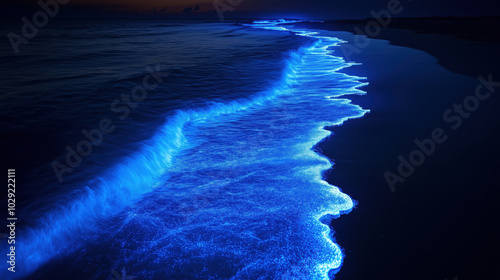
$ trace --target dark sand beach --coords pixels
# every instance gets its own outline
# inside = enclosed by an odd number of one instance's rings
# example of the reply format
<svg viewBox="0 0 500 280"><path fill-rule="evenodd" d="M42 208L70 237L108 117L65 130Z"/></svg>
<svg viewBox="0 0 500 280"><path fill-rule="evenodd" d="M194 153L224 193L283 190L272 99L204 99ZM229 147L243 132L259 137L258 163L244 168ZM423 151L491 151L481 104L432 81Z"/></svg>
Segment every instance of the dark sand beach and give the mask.
<svg viewBox="0 0 500 280"><path fill-rule="evenodd" d="M363 88L368 95L351 97L352 102L372 111L361 119L351 120L340 127L334 127L332 136L318 145L323 153L334 161L335 165L326 175L329 182L338 186L360 204L351 212L333 221L337 242L344 248L346 255L343 266L335 279L475 279L500 279L500 230L498 226L500 211L497 169L499 156L500 132L499 97L500 87L493 87L494 92L458 123L457 113L451 112L448 117L455 116L454 122L442 116L456 104L462 104L473 96L480 82L476 77L492 75L492 81L500 81L500 46L494 28L476 30L482 36L475 36L472 28L457 31L449 26L467 25L467 22L443 23L441 27L429 28L436 25L435 19L414 19L410 20L394 20L390 28L386 28L358 53L353 53L350 59L363 64L345 70L350 74L367 77L369 85ZM386 170L398 175L399 155L407 160L412 152L418 148L414 141L429 139L434 129L443 129L445 142L436 144L436 148L404 181L396 183L392 192L384 176ZM354 45L353 26L363 26L367 21L346 22L308 23L306 27L324 30Z"/></svg>
<svg viewBox="0 0 500 280"><path fill-rule="evenodd" d="M194 20L195 7L181 19L168 20L158 17L130 19L116 6L107 19L54 19L31 40L2 44L3 90L0 119L4 121L2 136L5 168L16 170L6 175L17 179L18 188L10 182L4 198L4 222L9 214L17 223L0 230L0 241L16 237L15 249L4 241L1 279L249 279L324 279L328 270L336 280L489 280L500 279L500 208L497 169L500 156L500 27L498 18L397 18L370 39L354 33L377 21L361 20L292 23L294 32L317 30L320 34L303 33L298 37L270 22L252 23L247 18L221 23L212 9L209 21ZM363 81L337 73L333 69L366 78L365 95L342 96L371 111L360 118L364 111L341 100L327 102L331 94L350 92ZM336 18L333 12L342 12L339 1L288 1L299 12L316 2L318 10L332 10L325 18ZM357 202L353 210L351 201L322 182L319 173L331 165L309 149L318 142L315 150L335 162L323 177ZM2 24L3 35L27 33L20 17ZM328 241L328 228L324 226L336 212L345 214L331 221L335 241L345 252L342 268L340 251ZM377 3L345 2L360 13ZM327 127L333 135L318 130L318 126L349 119L340 126ZM359 64L349 67L343 60L332 58L328 52ZM251 17L262 18L269 7L263 7ZM425 15L437 2L432 3L416 15ZM337 47L333 36L347 42ZM74 11L92 10L76 5ZM438 3L447 8L457 3ZM462 9L481 6L476 2ZM7 267L18 270L15 275Z"/></svg>

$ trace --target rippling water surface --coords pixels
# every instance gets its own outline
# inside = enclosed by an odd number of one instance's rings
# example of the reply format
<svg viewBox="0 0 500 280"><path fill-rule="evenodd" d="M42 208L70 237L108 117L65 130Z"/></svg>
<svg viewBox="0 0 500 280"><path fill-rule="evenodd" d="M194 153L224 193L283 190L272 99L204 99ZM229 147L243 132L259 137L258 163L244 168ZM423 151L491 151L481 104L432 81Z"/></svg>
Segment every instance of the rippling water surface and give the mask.
<svg viewBox="0 0 500 280"><path fill-rule="evenodd" d="M363 116L366 111L342 97L351 94L364 94L357 88L365 84L362 78L343 74L341 69L352 66L334 53L341 40L305 30L296 30L291 23L260 21L251 24L159 21L71 21L45 31L22 50L21 55L1 57L10 70L0 89L5 93L1 105L2 121L16 124L8 126L1 144L14 147L8 156L28 174L19 208L23 229L18 240L19 276L35 279L114 279L116 273L136 276L140 279L325 279L341 266L343 255L341 249L333 240L333 230L329 227L331 219L352 209L353 203L349 196L322 180L322 171L331 167L331 162L312 148L330 133L323 127L340 124L349 119ZM59 182L51 166L54 161L65 163L67 146L74 147L85 137L80 131L97 128L102 118L109 118L116 127L86 159ZM130 114L122 120L111 108L114 100L121 100L148 75L147 66L160 68L165 77L158 88L149 92L147 98L130 108ZM31 159L17 159L20 153Z"/></svg>

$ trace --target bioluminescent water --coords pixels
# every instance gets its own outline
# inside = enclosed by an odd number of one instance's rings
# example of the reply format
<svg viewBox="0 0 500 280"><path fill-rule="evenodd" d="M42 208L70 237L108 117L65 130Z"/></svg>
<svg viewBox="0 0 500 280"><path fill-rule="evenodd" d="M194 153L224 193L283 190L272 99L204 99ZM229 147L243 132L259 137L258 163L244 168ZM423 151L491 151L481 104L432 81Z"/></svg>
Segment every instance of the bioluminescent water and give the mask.
<svg viewBox="0 0 500 280"><path fill-rule="evenodd" d="M349 119L363 116L367 111L352 103L344 96L364 93L359 87L365 85L364 78L344 74L341 70L352 65L335 53L342 40L305 30L296 30L290 21L259 21L251 24L183 22L179 23L105 23L107 27L83 26L75 37L85 45L90 38L103 44L92 46L73 57L53 41L48 47L61 48L59 55L71 60L87 59L88 68L65 78L63 69L50 70L64 76L32 82L48 92L68 79L74 87L48 97L45 110L49 111L53 103L73 104L73 108L63 108L52 114L67 114L71 127L64 132L48 132L66 139L70 145L79 139L77 131L88 128L109 113L109 102L122 92L130 91L143 77L141 70L147 65L160 64L169 75L155 93L135 110L130 118L117 123L117 131L62 183L53 182L56 178L42 167L33 169L33 183L26 186L36 189L37 197L25 202L23 228L18 239L18 263L16 277L31 279L114 279L116 273L135 276L139 279L327 279L342 265L343 251L334 241L331 219L351 210L354 204L349 196L323 180L322 173L333 164L314 149L315 145L331 133L323 127L338 125ZM1 271L2 279L12 279L13 275L5 269ZM30 93L20 88L16 94L23 98ZM70 32L63 29L53 31L63 35ZM47 121L64 118L49 115ZM78 108L79 101L87 105Z"/></svg>

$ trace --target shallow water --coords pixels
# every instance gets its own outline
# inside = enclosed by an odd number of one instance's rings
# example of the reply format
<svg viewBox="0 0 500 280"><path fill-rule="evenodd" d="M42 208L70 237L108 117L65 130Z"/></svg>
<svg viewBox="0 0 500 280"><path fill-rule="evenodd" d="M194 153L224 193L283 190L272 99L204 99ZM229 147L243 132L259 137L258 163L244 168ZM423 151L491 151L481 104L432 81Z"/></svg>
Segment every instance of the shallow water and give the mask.
<svg viewBox="0 0 500 280"><path fill-rule="evenodd" d="M82 29L80 40L103 40L94 63L109 62L112 69L105 75L94 73L103 81L80 91L79 85L90 83L85 79L94 79L85 68L80 71L86 75L65 77L75 80L70 103L91 103L76 111L90 118L71 123L71 127L86 127L98 121L116 95L102 95L103 89L112 88L118 92L134 86L141 77L136 74L118 73L117 68L140 70L139 61L149 65L160 60L155 56L165 51L169 75L158 90L159 93L139 106L135 116L123 121L119 128L65 183L65 191L54 193L58 186L43 168L33 167L42 178L41 198L26 203L26 226L30 228L19 238L19 266L29 274L39 268L34 279L108 279L122 270L141 279L327 279L329 271L340 268L343 256L341 249L332 241L333 235L329 220L352 209L353 203L349 196L322 180L322 171L331 167L330 161L313 150L314 145L330 134L322 127L341 124L348 119L362 116L367 112L341 96L362 93L363 78L342 74L341 70L352 65L335 55L335 48L342 40L304 31L294 31L293 26L266 21L247 25L195 23L168 26L150 22L146 30L122 23L111 27L108 32ZM47 102L32 107L45 111L37 113L49 118L46 106L58 106L50 101L66 97L58 92L53 96L39 97ZM39 90L67 85L66 80L60 77L54 80L41 79ZM121 52L113 47L120 43L144 45L142 52L129 46ZM14 92L21 101L33 86ZM70 62L79 65L75 57L92 57L92 51L73 56ZM72 133L70 129L52 137L60 138ZM125 61L124 52L138 61ZM108 53L120 63L101 56ZM109 39L112 30L121 30Z"/></svg>

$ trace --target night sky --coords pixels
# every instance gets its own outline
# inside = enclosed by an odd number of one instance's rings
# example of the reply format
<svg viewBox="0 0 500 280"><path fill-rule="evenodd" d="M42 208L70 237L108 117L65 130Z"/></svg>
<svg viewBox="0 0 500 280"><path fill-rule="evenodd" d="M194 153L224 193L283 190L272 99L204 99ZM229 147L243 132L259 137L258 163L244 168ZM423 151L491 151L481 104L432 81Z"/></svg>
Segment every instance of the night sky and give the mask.
<svg viewBox="0 0 500 280"><path fill-rule="evenodd" d="M233 11L226 16L235 18L248 17L282 17L305 18L344 19L364 18L371 17L370 11L377 11L385 8L389 0L281 0L242 0L241 4L235 6ZM180 17L207 18L214 17L215 13L212 0L86 0L70 0L68 4L62 6L61 15L67 17L167 17ZM497 1L491 0L461 1L445 0L441 1L423 0L401 0L401 5L405 8L399 16L404 17L433 16L493 16L500 15ZM14 3L3 5L1 13L2 17L18 17L39 9L37 5L38 0L19 0Z"/></svg>

